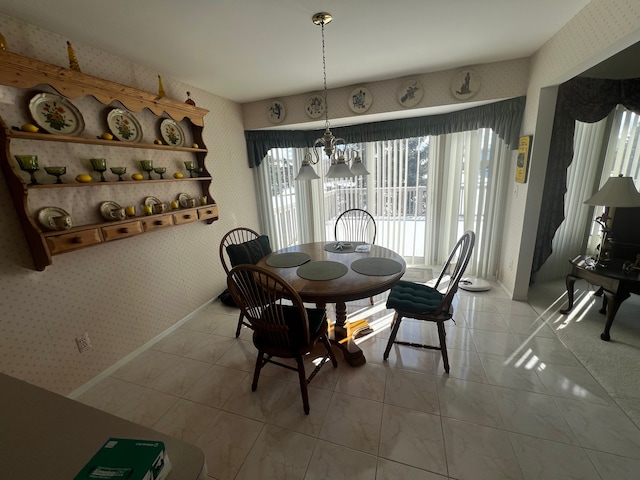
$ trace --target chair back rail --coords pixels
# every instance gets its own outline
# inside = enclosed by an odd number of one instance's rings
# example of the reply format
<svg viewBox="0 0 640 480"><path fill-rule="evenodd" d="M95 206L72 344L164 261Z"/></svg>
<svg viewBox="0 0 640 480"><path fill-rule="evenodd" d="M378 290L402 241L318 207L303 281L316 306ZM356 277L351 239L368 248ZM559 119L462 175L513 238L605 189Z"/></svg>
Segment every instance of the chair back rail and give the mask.
<svg viewBox="0 0 640 480"><path fill-rule="evenodd" d="M440 272L437 280L434 286L435 289L440 291L440 285L444 278L448 280L446 291L444 293L444 297L437 312L435 313L448 312L451 310L451 305L459 287L459 283L467 267L471 257L475 242L475 233L469 230L464 233L457 242ZM450 270L453 265L453 271Z"/></svg>
<svg viewBox="0 0 640 480"><path fill-rule="evenodd" d="M290 312L285 312L285 307L288 309L297 308L300 324L296 326L296 340L308 345L310 338L307 313L299 294L287 282L268 270L261 267L250 265L240 265L232 269L228 276L228 286L230 291L240 308L245 318L251 325L256 335L263 342L275 345L281 348L294 347L290 333L291 324L287 322L287 316L291 318Z"/></svg>
<svg viewBox="0 0 640 480"><path fill-rule="evenodd" d="M225 271L228 274L231 269L231 263L225 248L230 245L238 245L257 238L260 235L255 231L245 227L239 227L231 230L222 238L219 249L220 260Z"/></svg>
<svg viewBox="0 0 640 480"><path fill-rule="evenodd" d="M364 209L348 209L337 218L334 229L335 241L343 241L362 242L374 244L377 234L375 221L372 215Z"/></svg>

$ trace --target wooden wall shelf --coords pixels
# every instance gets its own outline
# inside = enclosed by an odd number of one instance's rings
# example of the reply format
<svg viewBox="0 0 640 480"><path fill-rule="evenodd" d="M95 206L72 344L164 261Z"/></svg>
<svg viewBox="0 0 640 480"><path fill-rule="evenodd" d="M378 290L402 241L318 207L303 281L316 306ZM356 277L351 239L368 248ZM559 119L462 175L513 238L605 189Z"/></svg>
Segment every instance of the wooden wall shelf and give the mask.
<svg viewBox="0 0 640 480"><path fill-rule="evenodd" d="M164 111L177 121L187 118L194 124L200 126L204 125L203 118L208 112L207 110L130 87L98 78L87 74L5 51L0 51L0 84L20 88L32 88L40 84L48 84L62 95L68 98L81 98L89 95L106 105L116 100L120 102L130 111L137 112L147 108L160 117Z"/></svg>
<svg viewBox="0 0 640 480"><path fill-rule="evenodd" d="M157 116L167 114L177 121L186 119L190 122L194 140L198 148L143 143L121 142L116 140L25 132L8 127L0 118L0 147L0 165L33 258L35 268L40 271L52 263L52 256L103 243L149 232L164 228L200 221L211 223L218 219L218 207L214 203L190 209L182 209L159 215L132 218L118 222L106 222L88 225L80 225L64 231L45 231L36 221L28 205L29 194L35 190L54 188L77 188L107 186L124 186L134 184L154 184L170 182L199 182L203 196L209 197L211 177L204 164L208 151L201 137L207 110L95 77L83 73L4 51L0 51L0 85L24 89L44 84L50 86L67 98L93 97L106 106L116 100L135 113L147 108ZM11 143L13 139L20 140L86 144L90 145L191 153L194 164L201 173L199 177L177 179L173 178L80 183L71 181L61 184L27 185L19 171L11 164Z"/></svg>

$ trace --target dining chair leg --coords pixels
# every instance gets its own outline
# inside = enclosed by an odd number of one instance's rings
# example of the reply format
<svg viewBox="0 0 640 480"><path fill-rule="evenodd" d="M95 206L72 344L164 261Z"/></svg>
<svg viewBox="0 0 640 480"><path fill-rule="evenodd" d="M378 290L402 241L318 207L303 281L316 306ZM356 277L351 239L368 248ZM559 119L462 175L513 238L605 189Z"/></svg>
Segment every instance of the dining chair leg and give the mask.
<svg viewBox="0 0 640 480"><path fill-rule="evenodd" d="M334 368L336 368L338 365L336 358L334 354L330 343L326 335L325 335L321 337L322 344L323 343L326 348L331 361Z"/></svg>
<svg viewBox="0 0 640 480"><path fill-rule="evenodd" d="M387 360L390 352L391 347L395 340L402 318L397 312L394 316L391 327L391 331L390 335L383 357L384 360Z"/></svg>
<svg viewBox="0 0 640 480"><path fill-rule="evenodd" d="M238 338L240 334L242 326L243 326L243 319L244 317L242 312L240 312L238 322L235 336Z"/></svg>
<svg viewBox="0 0 640 480"><path fill-rule="evenodd" d="M309 404L307 384L306 374L305 372L303 360L301 356L296 357L300 387L303 403L304 412L308 415L310 410Z"/></svg>
<svg viewBox="0 0 640 480"><path fill-rule="evenodd" d="M259 350L254 371L254 373L252 385L252 391L256 391L261 370L265 362L264 361L264 352L261 350Z"/></svg>
<svg viewBox="0 0 640 480"><path fill-rule="evenodd" d="M446 373L449 373L450 369L448 358L448 354L446 346L446 333L444 323L443 321L438 321L437 324L439 338L440 344L440 348L443 360L444 368Z"/></svg>

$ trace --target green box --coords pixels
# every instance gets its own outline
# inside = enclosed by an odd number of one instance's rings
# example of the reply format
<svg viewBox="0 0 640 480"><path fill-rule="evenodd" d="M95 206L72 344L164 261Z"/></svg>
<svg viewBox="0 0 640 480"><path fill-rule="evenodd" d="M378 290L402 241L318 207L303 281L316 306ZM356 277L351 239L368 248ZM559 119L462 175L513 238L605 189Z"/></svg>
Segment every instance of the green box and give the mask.
<svg viewBox="0 0 640 480"><path fill-rule="evenodd" d="M73 480L157 480L161 478L165 478L169 468L165 468L165 446L163 442L152 440L109 438L107 441L76 476Z"/></svg>

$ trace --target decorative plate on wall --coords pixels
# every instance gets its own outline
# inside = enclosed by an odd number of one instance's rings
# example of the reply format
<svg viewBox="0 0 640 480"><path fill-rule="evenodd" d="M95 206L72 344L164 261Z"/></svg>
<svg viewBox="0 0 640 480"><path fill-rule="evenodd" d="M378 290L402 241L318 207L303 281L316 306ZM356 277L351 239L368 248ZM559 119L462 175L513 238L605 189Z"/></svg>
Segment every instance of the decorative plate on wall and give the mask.
<svg viewBox="0 0 640 480"><path fill-rule="evenodd" d="M454 97L461 100L465 100L471 98L479 91L481 84L480 76L474 70L463 70L456 75L453 80L451 86L451 92Z"/></svg>
<svg viewBox="0 0 640 480"><path fill-rule="evenodd" d="M177 122L171 119L164 119L160 125L160 132L162 137L167 144L173 146L183 146L185 137L182 129Z"/></svg>
<svg viewBox="0 0 640 480"><path fill-rule="evenodd" d="M364 113L370 108L373 98L371 92L367 88L363 87L357 87L350 93L348 102L351 110L355 113Z"/></svg>
<svg viewBox="0 0 640 480"><path fill-rule="evenodd" d="M401 105L408 108L413 107L418 104L421 100L423 96L423 90L422 85L420 81L415 79L406 81L402 84L397 93L398 100Z"/></svg>
<svg viewBox="0 0 640 480"><path fill-rule="evenodd" d="M125 110L119 109L112 109L107 116L107 124L112 134L121 141L130 142L139 142L142 138L142 129L137 119L131 114Z"/></svg>
<svg viewBox="0 0 640 480"><path fill-rule="evenodd" d="M270 121L275 124L281 123L284 119L286 115L286 109L284 105L281 101L276 100L271 102L267 108L267 116Z"/></svg>
<svg viewBox="0 0 640 480"><path fill-rule="evenodd" d="M36 124L51 134L58 134L75 136L79 134L84 130L85 126L83 118L79 110L71 103L64 98L55 94L45 93L41 93L34 96L29 103L29 110Z"/></svg>
<svg viewBox="0 0 640 480"><path fill-rule="evenodd" d="M324 98L320 95L311 95L307 100L305 106L305 112L309 118L315 119L319 118L323 116L325 112L325 105Z"/></svg>

